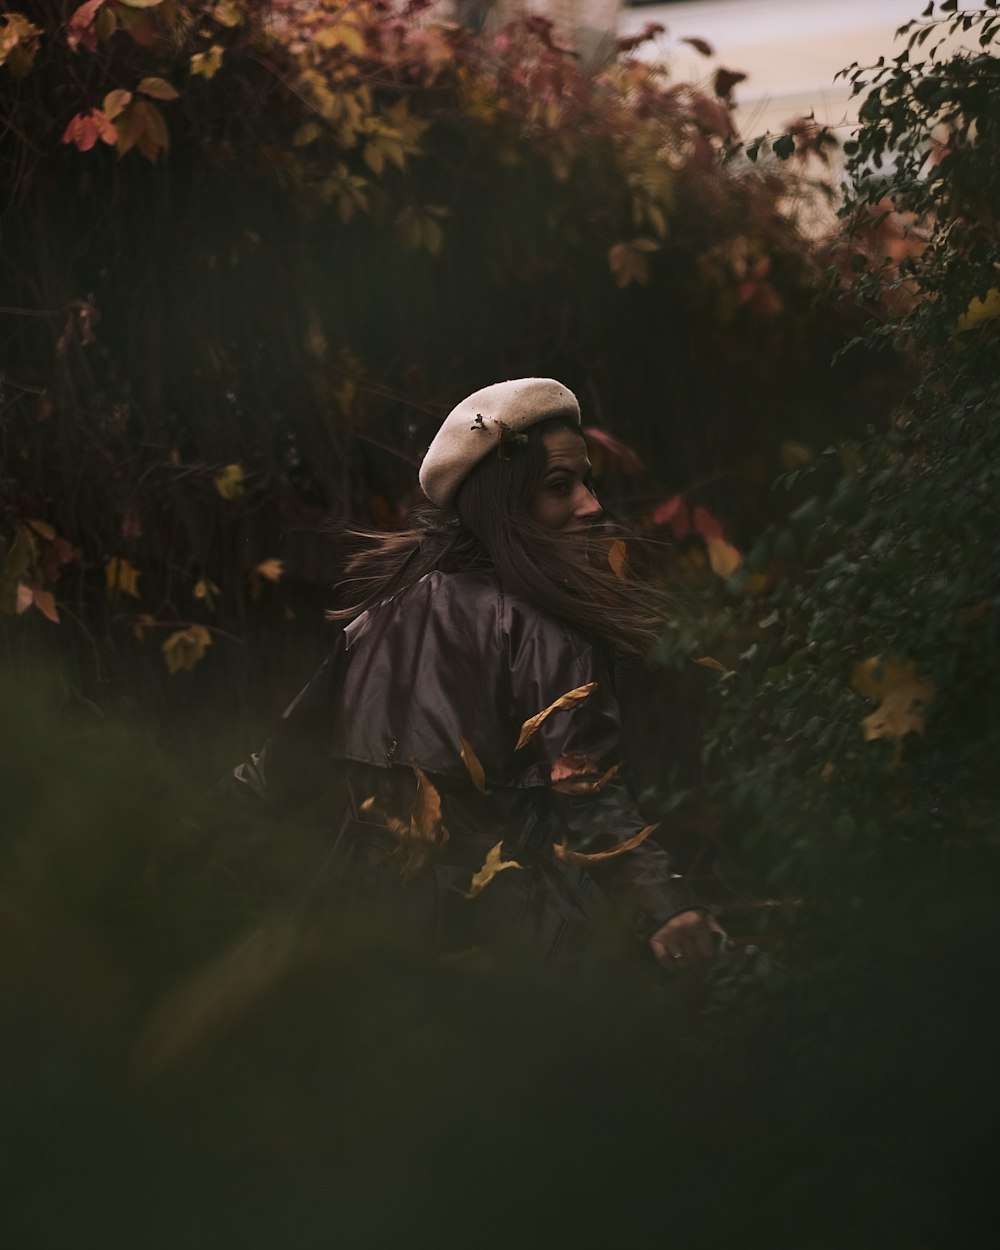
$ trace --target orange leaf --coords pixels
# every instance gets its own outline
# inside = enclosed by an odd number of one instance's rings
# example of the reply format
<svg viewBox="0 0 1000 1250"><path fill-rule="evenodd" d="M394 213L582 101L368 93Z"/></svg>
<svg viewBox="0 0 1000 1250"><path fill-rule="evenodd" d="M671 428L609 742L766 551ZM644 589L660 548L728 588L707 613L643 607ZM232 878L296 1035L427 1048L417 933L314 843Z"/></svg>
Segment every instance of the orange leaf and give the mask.
<svg viewBox="0 0 1000 1250"><path fill-rule="evenodd" d="M597 686L597 682L590 682L564 694L547 707L524 722L521 728L515 750L520 750L534 737L545 720L554 712L572 706L588 697Z"/></svg>
<svg viewBox="0 0 1000 1250"><path fill-rule="evenodd" d="M284 563L280 559L274 558L269 558L259 563L256 567L256 572L268 580L275 583L280 581L285 571Z"/></svg>
<svg viewBox="0 0 1000 1250"><path fill-rule="evenodd" d="M567 865L584 867L613 859L636 848L654 832L658 825L654 824L646 827L632 837L620 843L610 850L601 852L589 853L571 851L565 843L556 844L553 848L554 858Z"/></svg>
<svg viewBox="0 0 1000 1250"><path fill-rule="evenodd" d="M626 580L627 558L627 549L624 540L616 539L611 545L608 552L608 563L614 573L622 580Z"/></svg>
<svg viewBox="0 0 1000 1250"><path fill-rule="evenodd" d="M181 670L192 671L203 657L206 649L213 642L210 633L204 626L196 624L174 633L163 643L162 648L169 673L173 674Z"/></svg>
<svg viewBox="0 0 1000 1250"><path fill-rule="evenodd" d="M142 597L137 587L138 578L141 574L126 558L110 557L105 564L106 590L108 598L112 598L119 592L138 598Z"/></svg>
<svg viewBox="0 0 1000 1250"><path fill-rule="evenodd" d="M722 663L710 656L701 656L693 659L693 663L723 673L730 672Z"/></svg>
<svg viewBox="0 0 1000 1250"><path fill-rule="evenodd" d="M886 658L873 657L857 665L852 676L851 685L860 692L879 701L878 707L861 721L864 739L868 741L884 738L897 740L897 744L909 733L923 734L925 727L922 708L933 700L937 690L931 681L920 676L914 663L891 656Z"/></svg>
<svg viewBox="0 0 1000 1250"><path fill-rule="evenodd" d="M486 795L492 793L486 784L485 771L479 759L471 745L465 737L460 734L460 756L475 787L481 794Z"/></svg>

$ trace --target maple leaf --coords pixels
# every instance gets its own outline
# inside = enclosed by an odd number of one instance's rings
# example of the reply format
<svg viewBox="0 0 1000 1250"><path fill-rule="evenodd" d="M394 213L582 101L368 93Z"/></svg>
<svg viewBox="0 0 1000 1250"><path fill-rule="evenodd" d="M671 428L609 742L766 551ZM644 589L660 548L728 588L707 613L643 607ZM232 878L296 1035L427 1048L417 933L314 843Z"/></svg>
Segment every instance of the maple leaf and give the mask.
<svg viewBox="0 0 1000 1250"><path fill-rule="evenodd" d="M585 867L614 859L636 848L643 842L658 828L658 824L651 824L608 851L589 853L573 851L564 843L554 845L553 852L556 859L565 865Z"/></svg>
<svg viewBox="0 0 1000 1250"><path fill-rule="evenodd" d="M520 869L524 866L514 860L502 860L502 841L495 844L490 850L483 865L472 877L469 891L463 894L465 898L471 899L477 896L495 877L498 873L510 869Z"/></svg>
<svg viewBox="0 0 1000 1250"><path fill-rule="evenodd" d="M213 45L207 51L194 54L190 59L189 68L191 74L201 76L207 79L211 79L221 66L223 58L223 49L218 45Z"/></svg>
<svg viewBox="0 0 1000 1250"><path fill-rule="evenodd" d="M492 793L486 784L485 772L483 766L471 745L465 737L460 734L460 756L475 787L481 794L486 795Z"/></svg>
<svg viewBox="0 0 1000 1250"><path fill-rule="evenodd" d="M142 574L126 558L110 557L105 564L106 592L108 598L112 598L118 593L123 593L136 598L141 597L137 585L138 577Z"/></svg>
<svg viewBox="0 0 1000 1250"><path fill-rule="evenodd" d="M520 750L534 737L543 723L552 713L574 705L587 698L597 686L597 682L590 682L562 695L547 707L526 720L522 725L515 749Z"/></svg>
<svg viewBox="0 0 1000 1250"><path fill-rule="evenodd" d="M197 624L173 633L161 646L169 672L173 674L181 670L192 671L203 657L207 648L212 642L211 634L204 626Z"/></svg>
<svg viewBox="0 0 1000 1250"><path fill-rule="evenodd" d="M884 738L896 741L893 765L898 762L903 738L911 733L923 734L925 730L922 708L930 703L936 695L936 688L930 680L920 676L915 663L892 656L886 657L875 656L856 665L851 680L852 687L868 697L879 701L878 707L861 721L863 735L866 741Z"/></svg>

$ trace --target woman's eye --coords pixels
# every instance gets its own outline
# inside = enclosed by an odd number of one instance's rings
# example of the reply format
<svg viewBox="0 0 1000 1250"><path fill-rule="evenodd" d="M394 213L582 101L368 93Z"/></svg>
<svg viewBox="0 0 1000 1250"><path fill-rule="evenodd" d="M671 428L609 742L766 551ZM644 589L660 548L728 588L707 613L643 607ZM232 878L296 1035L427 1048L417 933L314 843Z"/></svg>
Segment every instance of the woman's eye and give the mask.
<svg viewBox="0 0 1000 1250"><path fill-rule="evenodd" d="M569 482L564 479L560 479L550 483L550 490L557 494L564 495L568 493L570 488Z"/></svg>

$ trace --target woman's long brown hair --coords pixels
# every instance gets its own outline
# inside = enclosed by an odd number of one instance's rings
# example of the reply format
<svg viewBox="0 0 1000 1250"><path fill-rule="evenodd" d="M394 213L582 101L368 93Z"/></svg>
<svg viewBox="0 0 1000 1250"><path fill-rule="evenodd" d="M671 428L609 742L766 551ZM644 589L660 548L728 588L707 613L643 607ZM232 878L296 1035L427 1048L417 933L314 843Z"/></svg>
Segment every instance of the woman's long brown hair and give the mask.
<svg viewBox="0 0 1000 1250"><path fill-rule="evenodd" d="M543 439L547 431L562 427L579 434L579 428L558 417L532 425L518 439L506 439L472 470L458 491L453 513L428 504L416 509L409 529L390 533L355 529L351 533L365 544L347 563L347 577L337 589L353 602L328 613L330 620L348 621L435 570L450 572L480 568L491 569L504 588L622 654L645 655L661 632L669 606L667 596L648 582L635 580L620 566L625 546L612 550L616 540L626 536L624 528L610 521L595 526L593 535L566 534L541 526L531 518L531 503L546 470L547 454Z"/></svg>

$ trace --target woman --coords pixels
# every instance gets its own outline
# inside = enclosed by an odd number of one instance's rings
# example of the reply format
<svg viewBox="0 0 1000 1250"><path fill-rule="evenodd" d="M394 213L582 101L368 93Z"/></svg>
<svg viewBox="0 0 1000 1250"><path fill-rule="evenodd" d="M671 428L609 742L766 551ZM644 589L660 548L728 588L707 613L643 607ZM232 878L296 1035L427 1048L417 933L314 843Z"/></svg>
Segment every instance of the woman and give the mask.
<svg viewBox="0 0 1000 1250"><path fill-rule="evenodd" d="M528 378L491 385L469 396L447 416L422 462L419 481L430 502L407 533L365 535L370 544L349 566L359 601L331 616L348 623L315 679L290 706L266 748L234 773L238 788L277 809L326 790L323 824L335 823L336 843L313 890L334 893L340 915L352 915L371 936L420 943L446 955L470 949L510 947L552 960L574 954L587 927L595 881L631 928L667 968L688 968L712 956L720 929L697 904L645 827L621 774L619 717L612 676L615 656L643 654L662 621L650 592L613 572L574 394L554 380Z"/></svg>

